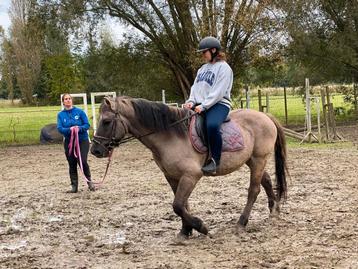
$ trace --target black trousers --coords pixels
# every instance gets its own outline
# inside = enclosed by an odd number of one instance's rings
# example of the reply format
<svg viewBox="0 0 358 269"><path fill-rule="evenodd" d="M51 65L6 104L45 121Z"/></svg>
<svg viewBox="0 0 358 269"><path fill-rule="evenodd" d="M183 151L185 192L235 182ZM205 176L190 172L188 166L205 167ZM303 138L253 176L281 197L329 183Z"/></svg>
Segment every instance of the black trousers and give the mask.
<svg viewBox="0 0 358 269"><path fill-rule="evenodd" d="M70 154L68 146L70 141L66 139L64 143L65 154L69 165L69 173L72 185L77 185L78 183L78 178L77 165L79 165L79 161L74 155L72 151ZM83 168L84 173L87 179L91 181L91 175L89 166L87 161L89 149L89 142L90 141L86 140L80 142L80 149Z"/></svg>
<svg viewBox="0 0 358 269"><path fill-rule="evenodd" d="M215 161L218 166L221 158L222 147L222 143L221 126L227 117L230 110L227 106L222 104L218 103L205 112L206 126L207 134L211 152L212 156Z"/></svg>

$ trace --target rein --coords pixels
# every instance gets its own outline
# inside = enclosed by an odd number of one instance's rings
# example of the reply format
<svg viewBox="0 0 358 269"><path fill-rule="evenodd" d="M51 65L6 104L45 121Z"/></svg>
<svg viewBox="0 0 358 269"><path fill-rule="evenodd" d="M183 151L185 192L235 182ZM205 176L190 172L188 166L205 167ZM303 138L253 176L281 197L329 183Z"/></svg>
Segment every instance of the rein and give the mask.
<svg viewBox="0 0 358 269"><path fill-rule="evenodd" d="M145 134L138 137L133 136L127 137L123 139L119 142L119 144L123 144L132 140L137 139L139 139L138 140L142 138L150 135L156 133L156 131L152 131L150 132ZM194 112L194 113L185 117L184 118L177 121L169 125L169 127L172 127L176 125L189 119L194 116L198 112Z"/></svg>
<svg viewBox="0 0 358 269"><path fill-rule="evenodd" d="M119 113L117 111L115 114L115 118L112 120L114 121L112 127L111 133L111 137L106 137L95 135L94 134L93 141L93 142L99 145L109 152L108 161L105 173L103 177L101 182L93 184L101 184L103 183L108 171L111 160L111 158L114 148L117 147L122 144L126 143L135 139L139 139L138 140L142 138L150 135L156 133L156 131L152 131L138 137L132 135L121 139L116 138L114 134L115 131L117 126L117 120L119 120L125 129L126 129L124 124L120 117ZM169 125L169 127L170 127L174 126L191 118L198 113L196 112L193 113ZM104 146L100 141L100 140L105 141L109 141L109 143L108 147ZM81 170L83 175L84 175L82 167L82 162L80 161ZM78 129L76 132L78 138ZM72 138L73 134L72 136L71 134L71 140ZM86 178L86 179L88 183L88 179Z"/></svg>
<svg viewBox="0 0 358 269"><path fill-rule="evenodd" d="M112 138L105 137L94 135L94 137L93 141L111 152L114 148L115 147L117 147L122 144L126 143L135 139L140 139L147 136L151 135L157 132L158 131L152 131L145 134L137 137L132 135L119 140L113 136L116 126L116 121L118 118L124 127L124 122L120 119L119 112L115 113L115 119L113 119L114 123L112 127L112 131L111 132ZM169 127L172 127L191 118L198 113L196 112L193 113L169 125ZM97 138L108 141L110 141L108 148L107 148L100 143L97 139Z"/></svg>
<svg viewBox="0 0 358 269"><path fill-rule="evenodd" d="M111 160L112 155L112 151L110 151L108 158L108 162L106 168L105 174L100 182L94 182L90 180L86 177L84 173L83 166L80 149L79 138L79 130L78 126L75 126L75 127L71 129L71 135L70 142L68 147L69 149L69 153L71 154L73 149L73 152L74 156L78 159L80 167L81 172L86 183L90 182L93 184L98 185L102 185L107 174Z"/></svg>

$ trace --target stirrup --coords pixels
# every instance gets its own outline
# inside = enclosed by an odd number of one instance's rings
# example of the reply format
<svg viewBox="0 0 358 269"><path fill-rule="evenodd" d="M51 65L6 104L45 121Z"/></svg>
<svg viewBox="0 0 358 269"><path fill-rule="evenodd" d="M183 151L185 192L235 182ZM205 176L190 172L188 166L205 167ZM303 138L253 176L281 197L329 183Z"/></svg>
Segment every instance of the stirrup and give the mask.
<svg viewBox="0 0 358 269"><path fill-rule="evenodd" d="M204 166L203 166L201 170L205 173L204 174L214 175L216 174L216 170L217 166L215 161L212 157L210 161L210 162Z"/></svg>

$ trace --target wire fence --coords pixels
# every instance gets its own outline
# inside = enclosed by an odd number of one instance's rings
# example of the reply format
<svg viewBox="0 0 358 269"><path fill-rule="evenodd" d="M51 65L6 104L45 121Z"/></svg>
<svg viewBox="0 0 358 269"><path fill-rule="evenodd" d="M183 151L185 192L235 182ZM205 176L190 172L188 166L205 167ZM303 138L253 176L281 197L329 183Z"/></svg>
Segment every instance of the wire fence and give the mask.
<svg viewBox="0 0 358 269"><path fill-rule="evenodd" d="M284 96L267 96L262 97L260 102L258 95L250 97L248 103L246 98L234 100L233 104L235 108L248 108L256 110L260 110L260 104L261 102L262 111L273 115L284 125L288 127L299 126L304 126L306 118L306 102L303 96L295 95L290 95L285 98ZM335 112L335 116L338 123L343 123L355 120L357 119L357 114L354 108L353 104L346 102L343 95L339 94L331 94L331 101L333 104ZM320 114L320 118L322 118L322 105L321 96L316 95L311 97L310 100L311 120L313 124L317 124L318 113Z"/></svg>
<svg viewBox="0 0 358 269"><path fill-rule="evenodd" d="M62 109L58 106L48 106L46 107L14 107L0 108L0 145L23 144L30 144L39 143L41 130L45 125L57 122L57 114ZM261 100L261 104L263 111L274 115L283 125L287 126L304 127L305 124L306 106L304 99L298 95L288 95L285 102L284 96L263 96ZM335 109L337 122L349 121L355 119L356 115L350 112L352 107L344 102L343 95L332 95L331 99ZM249 109L259 110L259 100L258 96L251 96L248 103L245 99L233 98L233 108L245 108L249 104ZM317 102L320 102L320 97L316 96L312 98L311 104L312 124L317 124ZM318 103L319 112L322 113L322 104ZM92 127L92 115L88 115ZM93 132L93 129L90 129L90 136ZM84 108L80 105L75 105L81 108ZM98 110L99 105L95 107ZM87 112L91 113L91 109Z"/></svg>
<svg viewBox="0 0 358 269"><path fill-rule="evenodd" d="M41 109L38 110L26 108L28 109L19 109L16 111L0 111L0 144L29 144L39 142L41 128L48 124L52 123L56 123L57 117L58 109L45 110Z"/></svg>

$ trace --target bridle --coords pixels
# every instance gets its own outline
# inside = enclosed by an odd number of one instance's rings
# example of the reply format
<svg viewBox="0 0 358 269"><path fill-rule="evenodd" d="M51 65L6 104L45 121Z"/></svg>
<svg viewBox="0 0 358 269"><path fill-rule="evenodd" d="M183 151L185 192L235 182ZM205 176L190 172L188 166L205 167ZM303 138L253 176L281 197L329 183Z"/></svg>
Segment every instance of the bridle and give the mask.
<svg viewBox="0 0 358 269"><path fill-rule="evenodd" d="M115 112L115 116L113 120L112 118L112 127L110 135L110 137L106 137L95 135L94 134L93 141L93 142L103 147L104 149L109 151L110 153L116 147L125 142L121 142L128 139L127 138L121 139L123 138L117 138L115 137L115 133L117 126L117 122L119 121L123 126L124 130L126 130L126 128L122 119L121 118L119 113L117 112ZM103 145L105 142L109 142L107 147Z"/></svg>
<svg viewBox="0 0 358 269"><path fill-rule="evenodd" d="M124 129L124 131L127 129L119 113L120 112L115 112L115 116L112 120L113 123L110 135L110 137L106 137L95 135L94 134L93 141L93 142L101 146L106 150L108 151L110 155L111 155L114 148L120 146L118 145L123 144L135 139L141 140L140 139L142 138L150 135L156 133L156 131L152 131L140 136L135 136L131 135L127 137L117 138L115 137L115 133L117 126L117 122L119 121L122 125ZM176 125L191 118L192 117L198 113L196 112L193 113L169 125L169 127L175 126ZM107 146L103 145L104 143L105 142L109 142ZM126 130L125 134L127 133Z"/></svg>
<svg viewBox="0 0 358 269"><path fill-rule="evenodd" d="M103 177L101 182L97 183L93 182L96 184L102 184L104 181L106 177L112 157L112 155L114 148L119 146L120 145L135 139L140 139L155 133L157 131L152 131L143 135L137 137L132 135L127 137L117 138L115 136L117 125L118 120L122 125L125 131L124 137L126 135L127 131L127 129L119 113L120 112L115 112L115 116L112 120L113 123L110 135L110 137L105 137L97 135L94 135L93 139L93 143L97 144L104 148L109 153L108 156L108 160L104 176ZM189 119L198 113L196 112L193 113L169 125L171 127L184 121ZM107 147L104 144L105 142L109 142Z"/></svg>

